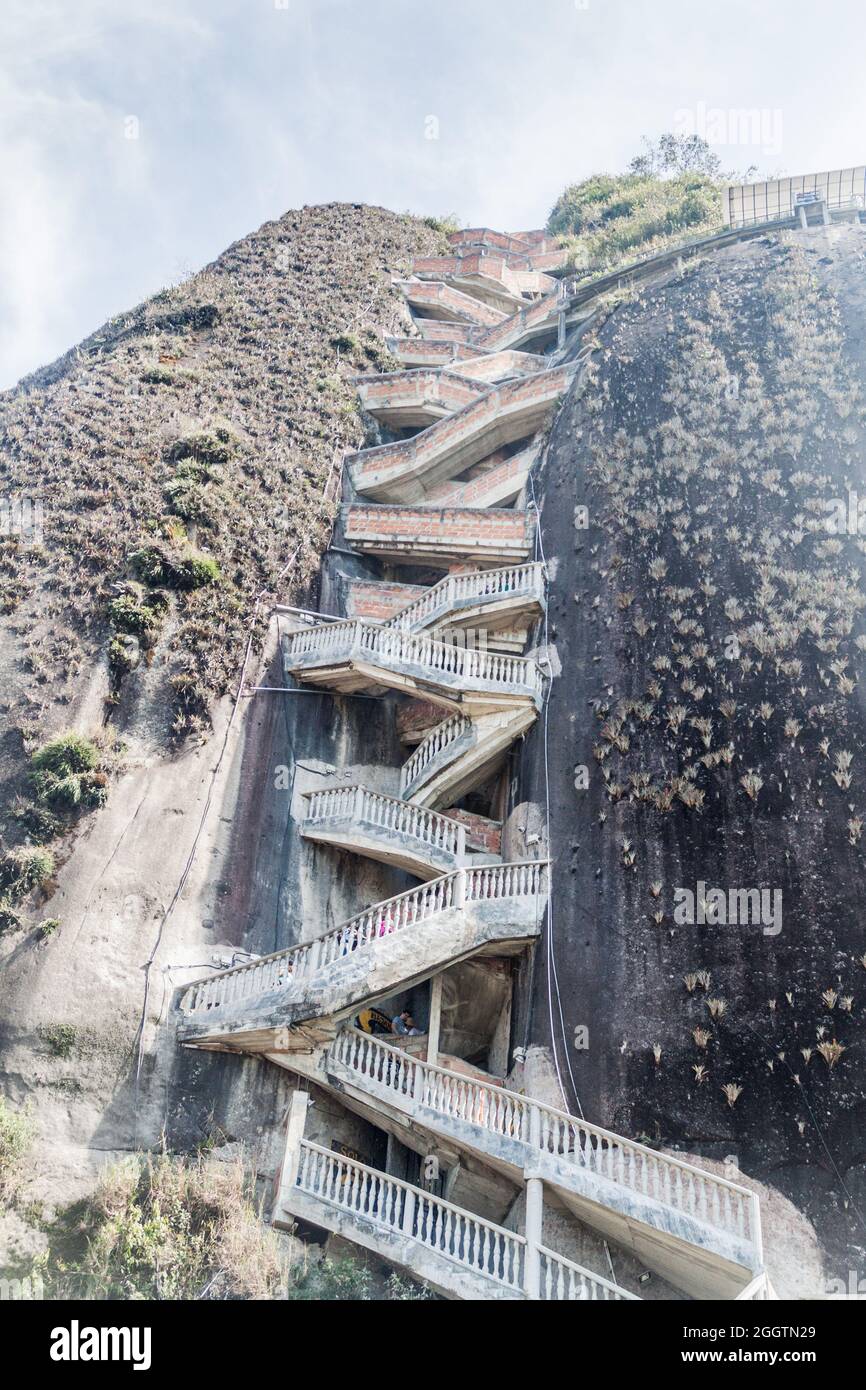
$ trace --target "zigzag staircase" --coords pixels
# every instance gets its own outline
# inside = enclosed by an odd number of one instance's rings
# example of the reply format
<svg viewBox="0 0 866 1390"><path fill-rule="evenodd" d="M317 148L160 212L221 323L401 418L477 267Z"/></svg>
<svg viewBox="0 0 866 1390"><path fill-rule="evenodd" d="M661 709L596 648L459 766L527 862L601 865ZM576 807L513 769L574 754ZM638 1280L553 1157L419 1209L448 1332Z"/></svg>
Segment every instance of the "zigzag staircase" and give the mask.
<svg viewBox="0 0 866 1390"><path fill-rule="evenodd" d="M544 567L532 559L537 516L526 504L526 479L543 446L541 432L577 367L536 354L563 345L568 324L591 311L550 273L562 268L564 253L539 232L511 236L477 228L451 236L451 255L418 261L400 286L414 315L416 335L388 342L407 370L356 379L361 405L385 430L414 432L358 452L347 461L343 535L346 547L378 564L446 569L446 577L429 587L365 578L348 584L348 618L295 625L282 644L286 676L346 694L392 691L419 700L421 739L400 773L399 796L353 784L303 793L302 837L381 861L423 879L421 886L368 908L319 938L190 985L181 999L180 1040L189 1047L260 1054L340 1098L341 1103L423 1156L435 1152L481 1165L527 1198L523 1234L427 1190L306 1139L307 1093L295 1091L273 1211L276 1226L305 1222L347 1238L453 1299L630 1300L636 1296L546 1247L542 1240L543 1195L691 1296L760 1299L773 1296L763 1270L759 1205L747 1189L506 1089L497 1079L439 1052L439 1016L432 1005L429 1037L379 1039L354 1027L360 1011L429 980L440 1001L444 973L470 958L521 956L537 942L549 892L546 861L504 863L483 837L474 839L456 803L492 776L513 743L533 725L543 702L545 670L524 650L546 607Z"/></svg>

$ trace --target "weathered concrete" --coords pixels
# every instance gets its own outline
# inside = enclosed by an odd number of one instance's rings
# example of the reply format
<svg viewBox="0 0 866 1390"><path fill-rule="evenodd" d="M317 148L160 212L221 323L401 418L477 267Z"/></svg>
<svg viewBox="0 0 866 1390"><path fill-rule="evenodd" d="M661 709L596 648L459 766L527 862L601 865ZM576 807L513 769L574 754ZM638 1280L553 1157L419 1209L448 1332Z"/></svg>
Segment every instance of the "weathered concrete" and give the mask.
<svg viewBox="0 0 866 1390"><path fill-rule="evenodd" d="M363 496L382 502L416 502L424 500L434 484L454 478L498 449L534 434L545 422L559 398L575 376L576 364L570 362L560 367L521 378L493 388L445 420L437 422L412 439L368 448L349 458L347 466L353 487Z"/></svg>
<svg viewBox="0 0 866 1390"><path fill-rule="evenodd" d="M469 862L465 827L445 816L421 809L402 799L372 792L359 785L305 793L307 812L301 831L305 838L331 844L403 869L425 880L451 871Z"/></svg>
<svg viewBox="0 0 866 1390"><path fill-rule="evenodd" d="M303 681L348 691L383 687L423 696L448 708L481 714L529 703L540 706L543 681L541 670L533 659L459 647L398 628L385 628L356 620L345 623L332 623L299 630L284 639L285 670Z"/></svg>
<svg viewBox="0 0 866 1390"><path fill-rule="evenodd" d="M393 429L424 427L478 399L487 388L484 383L448 370L421 368L413 371L362 376L353 379L361 405L370 414Z"/></svg>
<svg viewBox="0 0 866 1390"><path fill-rule="evenodd" d="M344 522L346 539L358 553L406 565L423 565L448 569L459 563L493 566L527 562L532 556L537 522L535 513L527 510L487 509L476 510L468 507L409 507L368 504L350 504L345 509Z"/></svg>
<svg viewBox="0 0 866 1390"><path fill-rule="evenodd" d="M325 1038L363 1002L370 1004L427 978L450 963L481 953L504 955L521 951L537 936L545 908L544 870L536 864L461 870L378 906L312 943L215 976L187 990L180 1001L179 1038L184 1042L200 1046L227 1045L242 1051L269 1052L309 1046L309 1038Z"/></svg>

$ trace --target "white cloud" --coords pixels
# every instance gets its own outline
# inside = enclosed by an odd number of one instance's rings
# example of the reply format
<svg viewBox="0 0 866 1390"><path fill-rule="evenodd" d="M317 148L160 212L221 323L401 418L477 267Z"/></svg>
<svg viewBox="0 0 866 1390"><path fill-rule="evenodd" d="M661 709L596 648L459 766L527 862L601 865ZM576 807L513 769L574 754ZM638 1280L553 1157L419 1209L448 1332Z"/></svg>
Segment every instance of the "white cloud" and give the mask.
<svg viewBox="0 0 866 1390"><path fill-rule="evenodd" d="M860 51L862 21L856 0L837 0L832 22L808 0L729 0L725 6L695 7L692 0L591 0L584 10L569 0L437 0L435 7L388 0L290 0L285 10L265 0L7 0L0 11L0 89L4 126L0 139L0 308L3 312L0 386L59 354L103 321L176 277L181 267L198 267L262 221L306 202L361 201L505 226L539 224L563 186L596 170L622 168L645 135L671 128L675 112L703 102L711 106L780 108L785 125L781 163L792 173L862 161L865 96L855 83L838 81L839 53ZM749 151L720 151L726 163L746 167ZM140 120L140 140L124 139L126 116ZM424 119L439 117L439 140L425 140Z"/></svg>

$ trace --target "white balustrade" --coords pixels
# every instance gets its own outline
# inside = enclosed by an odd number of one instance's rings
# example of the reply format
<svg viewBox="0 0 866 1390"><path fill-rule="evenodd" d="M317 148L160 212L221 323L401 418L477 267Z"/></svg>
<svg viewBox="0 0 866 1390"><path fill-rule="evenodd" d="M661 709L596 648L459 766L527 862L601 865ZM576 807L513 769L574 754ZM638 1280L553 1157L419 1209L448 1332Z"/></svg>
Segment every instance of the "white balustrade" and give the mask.
<svg viewBox="0 0 866 1390"><path fill-rule="evenodd" d="M288 665L303 663L304 658L347 660L354 656L362 657L374 664L421 667L429 678L443 677L450 684L449 677L466 689L480 688L517 689L540 697L543 675L534 659L459 647L423 635L355 620L351 622L324 624L298 631L285 638Z"/></svg>
<svg viewBox="0 0 866 1390"><path fill-rule="evenodd" d="M340 1032L328 1054L359 1078L449 1118L465 1121L495 1136L516 1140L537 1151L589 1171L614 1184L651 1199L750 1244L756 1251L755 1264L760 1264L761 1236L757 1196L748 1189L687 1163L628 1140L553 1107L397 1051L386 1042L351 1028ZM531 865L511 866L512 870L526 871ZM467 882L467 900L472 890Z"/></svg>
<svg viewBox="0 0 866 1390"><path fill-rule="evenodd" d="M294 982L304 979L345 956L372 945L398 931L414 927L452 908L460 910L468 901L479 903L488 899L528 899L547 893L546 860L452 871L404 893L378 903L314 941L220 973L191 986L181 1005L186 1014L198 1014L277 990L289 990Z"/></svg>
<svg viewBox="0 0 866 1390"><path fill-rule="evenodd" d="M386 623L385 627L412 630L426 627L439 617L457 611L462 607L509 597L542 598L544 593L543 565L535 563L506 567L462 575L450 575L432 587L420 598L409 604Z"/></svg>
<svg viewBox="0 0 866 1390"><path fill-rule="evenodd" d="M462 715L457 714L439 724L420 744L401 770L401 793L405 796L408 788L416 784L439 756L450 748L456 749L458 745L462 746L466 739L473 737L473 725L471 720Z"/></svg>
<svg viewBox="0 0 866 1390"><path fill-rule="evenodd" d="M522 1290L524 1238L411 1185L306 1140L301 1140L296 1187L310 1196L390 1232L411 1239L475 1275L489 1279L512 1290Z"/></svg>
<svg viewBox="0 0 866 1390"><path fill-rule="evenodd" d="M418 807L402 799L375 792L360 786L349 786L306 793L307 803L306 825L310 827L347 820L358 826L364 824L389 834L410 836L430 849L442 851L460 862L465 856L466 827L450 817Z"/></svg>
<svg viewBox="0 0 866 1390"><path fill-rule="evenodd" d="M540 1297L542 1301L640 1301L637 1297L600 1276L594 1274L577 1264L543 1246L538 1248L541 1272L540 1283Z"/></svg>

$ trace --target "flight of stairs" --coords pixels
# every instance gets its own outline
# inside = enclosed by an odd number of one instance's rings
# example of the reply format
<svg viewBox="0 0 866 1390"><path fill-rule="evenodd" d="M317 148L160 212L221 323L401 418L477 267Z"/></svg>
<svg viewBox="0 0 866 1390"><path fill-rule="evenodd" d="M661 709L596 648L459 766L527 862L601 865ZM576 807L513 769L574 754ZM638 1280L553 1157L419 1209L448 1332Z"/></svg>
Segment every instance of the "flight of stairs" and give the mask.
<svg viewBox="0 0 866 1390"><path fill-rule="evenodd" d="M635 1298L612 1282L545 1247L539 1231L542 1187L583 1223L625 1248L683 1292L696 1297L770 1297L763 1271L759 1205L747 1189L487 1081L415 1055L352 1026L358 1012L472 957L521 955L538 942L548 898L546 861L509 863L470 846L456 802L486 780L539 715L548 679L544 660L520 653L546 609L546 574L533 552L537 517L527 498L526 480L544 445L542 432L578 367L554 359L571 322L592 312L553 274L565 255L542 233L504 234L477 228L451 235L451 255L419 261L400 286L414 312L417 335L388 341L407 371L357 379L362 406L387 428L420 432L360 451L346 462L345 546L389 564L445 568L445 578L428 588L367 579L351 586L348 618L295 623L282 645L287 678L349 694L394 691L426 703L434 718L401 771L398 797L353 784L305 794L301 835L409 871L424 883L365 910L321 937L190 985L181 1001L180 1040L189 1046L260 1054L338 1095L347 1107L402 1136L410 1149L441 1141L527 1188L526 1235L504 1228L425 1190L309 1141L304 1135L306 1096L296 1091L273 1211L277 1226L304 1221L348 1238L450 1298L579 1300ZM477 645L452 640L469 630Z"/></svg>

